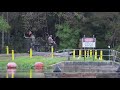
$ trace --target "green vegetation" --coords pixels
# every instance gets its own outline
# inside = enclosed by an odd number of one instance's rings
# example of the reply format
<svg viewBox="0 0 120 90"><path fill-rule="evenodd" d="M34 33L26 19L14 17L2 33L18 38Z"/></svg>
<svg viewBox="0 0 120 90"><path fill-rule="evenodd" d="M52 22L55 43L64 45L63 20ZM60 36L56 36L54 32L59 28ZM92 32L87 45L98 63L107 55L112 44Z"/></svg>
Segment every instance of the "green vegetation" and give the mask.
<svg viewBox="0 0 120 90"><path fill-rule="evenodd" d="M6 30L10 29L10 25L6 22L4 18L0 16L0 31L8 31Z"/></svg>
<svg viewBox="0 0 120 90"><path fill-rule="evenodd" d="M56 57L53 58L49 57L35 56L32 56L34 57L30 59L29 56L23 56L19 57L16 57L14 61L13 62L14 62L18 65L18 69L20 70L24 70L29 69L36 63L34 62L43 62L44 63L44 67L45 69L51 65L62 61L65 61L67 59L64 57L60 58ZM6 56L6 60L4 59L3 61L3 57L0 57L0 69L6 69L6 66L8 62L12 62L12 61L10 57L7 58Z"/></svg>
<svg viewBox="0 0 120 90"><path fill-rule="evenodd" d="M29 70L35 63L36 62L42 62L44 65L44 69L48 70L46 69L51 67L49 66L63 61L65 61L67 60L67 57L53 57L55 58L48 57L36 56L32 56L34 57L30 59L29 56L22 56L20 57L16 57L14 61L13 62L14 62L19 66L17 68L20 70ZM6 64L7 66L8 62L12 62L11 58L12 57L5 57L7 58L2 57L0 57L0 69L4 70L5 68L6 70ZM77 56L74 60L71 56L70 61L82 61L80 62L84 61L88 62L90 61L97 62L101 62L101 60L100 60L96 59L98 60L88 57L86 57L85 61L84 58L85 57L78 58ZM2 59L4 58L4 60Z"/></svg>
<svg viewBox="0 0 120 90"><path fill-rule="evenodd" d="M80 34L79 35L80 31L79 29L72 29L68 23L65 23L61 25L56 25L57 30L58 28L58 33L57 31L56 36L58 36L60 39L61 40L60 44L59 48L60 46L60 49L65 49L63 48L69 49L76 48L78 45Z"/></svg>
<svg viewBox="0 0 120 90"><path fill-rule="evenodd" d="M80 48L82 47L78 44L82 44L81 43L80 39L85 35L87 37L92 37L94 34L97 40L96 44L96 48L106 48L108 49L107 45L111 46L112 49L115 49L120 50L120 45L119 47L120 41L120 29L119 31L120 25L120 13L118 12L72 12L0 12L0 16L2 16L4 17L0 17L0 31L3 31L3 29L8 30L9 27L11 27L9 31L9 32L2 34L4 33L0 32L0 36L4 36L0 37L0 41L1 43L2 38L4 37L5 42L4 41L5 46L9 46L10 49L14 49L16 51L14 52L21 53L26 52L26 49L27 43L24 37L24 33L25 33L29 30L31 30L37 39L40 39L39 42L41 46L47 46L47 39L48 35L52 34L53 35L53 39L56 41L58 48L58 49L75 48ZM47 50L45 48L47 47L42 47L43 51ZM1 22L6 21L3 23ZM1 47L2 45L0 44L0 46ZM0 49L1 52L1 48Z"/></svg>

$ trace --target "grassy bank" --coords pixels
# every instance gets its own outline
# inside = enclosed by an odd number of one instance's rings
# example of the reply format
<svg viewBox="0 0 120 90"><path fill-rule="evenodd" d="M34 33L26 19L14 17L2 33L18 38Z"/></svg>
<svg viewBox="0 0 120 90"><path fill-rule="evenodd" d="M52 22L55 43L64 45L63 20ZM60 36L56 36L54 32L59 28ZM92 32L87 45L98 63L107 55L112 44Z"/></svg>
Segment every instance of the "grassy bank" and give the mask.
<svg viewBox="0 0 120 90"><path fill-rule="evenodd" d="M14 62L19 66L17 67L19 70L23 70L30 69L35 63L36 62L41 62L45 65L44 66L45 69L49 67L50 65L55 64L62 61L66 61L67 59L67 57L56 57L52 58L50 57L36 56L32 56L34 57L30 59L29 56L23 56L15 57L15 59L16 60L12 61L10 56L6 56L2 57L1 55L0 60L0 69L2 70L6 69L6 64L7 66L8 62ZM71 56L70 60L75 61L91 61L96 62L100 61L101 63L101 60L100 60L96 59L98 60L93 60L93 58L87 57L86 59L82 58L84 57L78 58L73 59ZM104 61L103 59L102 61Z"/></svg>
<svg viewBox="0 0 120 90"><path fill-rule="evenodd" d="M3 61L3 57L0 57L0 69L6 69L6 64L7 66L8 62L14 62L18 65L18 69L22 70L21 69L23 70L28 69L30 69L35 63L36 62L42 62L43 63L45 68L46 68L50 65L63 61L64 61L67 59L63 57L62 58L54 57L55 58L48 57L36 56L32 56L34 57L30 59L29 56L23 56L19 57L16 57L14 61L12 61L10 57L5 57Z"/></svg>

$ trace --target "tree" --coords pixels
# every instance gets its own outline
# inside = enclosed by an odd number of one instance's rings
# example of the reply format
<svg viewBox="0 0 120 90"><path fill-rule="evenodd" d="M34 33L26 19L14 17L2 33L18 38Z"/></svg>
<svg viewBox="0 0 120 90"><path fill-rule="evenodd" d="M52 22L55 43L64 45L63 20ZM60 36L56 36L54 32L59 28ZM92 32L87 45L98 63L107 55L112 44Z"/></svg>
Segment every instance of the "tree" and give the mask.
<svg viewBox="0 0 120 90"><path fill-rule="evenodd" d="M4 47L4 32L8 32L6 31L9 30L10 26L9 25L5 20L3 17L4 16L0 16L0 30L2 33L2 50Z"/></svg>
<svg viewBox="0 0 120 90"><path fill-rule="evenodd" d="M61 23L56 24L57 33L56 34L60 39L60 47L61 49L68 48L78 48L79 44L79 41L82 36L81 37L82 33L81 35L82 29L83 31L85 27L84 27L83 23L84 23L86 22L88 18L86 18L92 16L87 14L86 16L86 13L78 12L61 12L63 13L58 13L59 16L58 17L62 16L61 17Z"/></svg>
<svg viewBox="0 0 120 90"><path fill-rule="evenodd" d="M4 31L7 32L8 30L9 28L10 30L10 26L2 16L0 16L0 31Z"/></svg>
<svg viewBox="0 0 120 90"><path fill-rule="evenodd" d="M56 37L57 35L60 39L60 49L69 48L78 48L79 41L81 29L79 27L79 19L80 19L82 18L77 18L77 17L79 13L71 12L61 12L63 13L58 13L59 17L58 15L59 19L61 16L61 23L56 24L56 28L57 30Z"/></svg>
<svg viewBox="0 0 120 90"><path fill-rule="evenodd" d="M79 35L80 31L79 29L74 29L69 27L71 26L67 23L65 23L61 25L56 25L56 27L58 30L59 31L55 34L60 38L61 43L60 41L60 49L65 49L63 48L69 49L76 48L78 44L79 39Z"/></svg>

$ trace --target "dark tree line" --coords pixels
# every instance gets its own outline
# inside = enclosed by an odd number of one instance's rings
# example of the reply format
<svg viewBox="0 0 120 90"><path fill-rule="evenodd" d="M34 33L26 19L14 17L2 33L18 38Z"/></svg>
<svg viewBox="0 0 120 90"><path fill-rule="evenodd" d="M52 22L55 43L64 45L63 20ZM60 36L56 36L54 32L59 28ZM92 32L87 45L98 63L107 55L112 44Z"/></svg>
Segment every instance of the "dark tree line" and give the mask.
<svg viewBox="0 0 120 90"><path fill-rule="evenodd" d="M55 40L57 44L59 49L72 48L81 48L81 45L79 39L83 37L83 35L86 35L88 37L92 37L94 34L97 39L97 47L95 48L107 48L108 44L109 46L110 44L111 48L114 48L118 50L120 49L120 34L120 14L118 11L116 15L116 13L107 13L101 12L101 14L96 12L0 12L0 16L2 16L6 22L10 25L10 29L5 32L4 30L0 30L0 46L3 51L4 51L6 45L8 45L10 48L15 50L15 52L27 52L25 51L26 47L26 42L24 37L24 33L28 32L30 29L38 40L39 38L40 43L44 43L40 45L48 46L47 45L47 37L51 34L53 35L53 39ZM105 15L106 13L108 14L106 15ZM2 29L1 26L0 29Z"/></svg>

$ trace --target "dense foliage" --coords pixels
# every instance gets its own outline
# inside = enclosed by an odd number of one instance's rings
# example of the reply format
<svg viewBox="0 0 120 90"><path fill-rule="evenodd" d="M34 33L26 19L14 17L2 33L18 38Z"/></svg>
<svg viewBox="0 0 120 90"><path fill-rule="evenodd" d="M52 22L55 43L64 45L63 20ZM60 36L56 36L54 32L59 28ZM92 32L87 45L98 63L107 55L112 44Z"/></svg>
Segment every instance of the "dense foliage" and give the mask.
<svg viewBox="0 0 120 90"><path fill-rule="evenodd" d="M4 41L4 46L8 45L10 48L15 50L15 52L26 52L25 50L26 46L26 42L24 37L24 33L25 33L29 30L31 30L35 36L36 38L40 38L41 42L40 40L41 44L43 42L45 43L41 45L45 46L47 43L47 39L48 35L52 34L53 35L53 39L55 40L57 44L59 49L72 48L81 48L80 40L84 35L87 37L92 37L94 34L97 39L97 47L95 48L109 48L106 46L110 45L112 49L113 48L120 50L120 39L119 41L120 35L120 29L119 31L120 25L120 13L114 13L114 12L109 14L109 12L100 12L102 13L94 12L1 12L0 15L4 17L0 17L0 35L1 36L3 35L2 30L8 30L8 28L10 28L9 31L5 32L4 38L5 42ZM3 42L2 41L3 39L3 37L0 37L0 42ZM1 23L4 19L5 21L2 25ZM0 43L0 47L3 45L1 44L3 43Z"/></svg>

